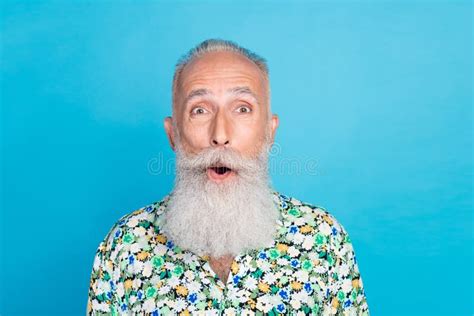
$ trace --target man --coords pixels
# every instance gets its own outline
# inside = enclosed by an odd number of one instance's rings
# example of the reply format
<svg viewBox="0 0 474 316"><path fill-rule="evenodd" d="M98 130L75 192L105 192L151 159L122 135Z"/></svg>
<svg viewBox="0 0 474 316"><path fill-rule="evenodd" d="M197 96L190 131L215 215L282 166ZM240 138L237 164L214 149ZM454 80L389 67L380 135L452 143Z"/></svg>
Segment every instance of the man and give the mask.
<svg viewBox="0 0 474 316"><path fill-rule="evenodd" d="M176 153L176 179L173 191L162 199L124 216L114 225L97 250L93 266L88 299L88 314L147 314L260 315L265 314L368 315L368 307L353 247L346 231L331 214L324 209L281 194L271 188L268 172L268 154L280 120L270 111L270 91L267 65L264 59L230 41L206 40L193 49L178 62L173 81L173 115L165 119L164 125L171 146Z"/></svg>

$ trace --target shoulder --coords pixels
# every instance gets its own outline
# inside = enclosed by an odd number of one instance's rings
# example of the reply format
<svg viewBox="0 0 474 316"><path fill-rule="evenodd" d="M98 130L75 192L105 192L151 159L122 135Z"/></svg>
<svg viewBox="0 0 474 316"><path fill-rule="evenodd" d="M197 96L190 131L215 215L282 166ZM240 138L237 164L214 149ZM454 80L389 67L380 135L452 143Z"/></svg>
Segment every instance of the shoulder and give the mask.
<svg viewBox="0 0 474 316"><path fill-rule="evenodd" d="M276 193L279 201L282 219L282 225L287 229L288 233L310 237L314 242L316 246L323 246L327 244L338 247L350 243L350 238L345 228L333 214L327 209L320 205L306 202L296 198L285 195L286 194Z"/></svg>
<svg viewBox="0 0 474 316"><path fill-rule="evenodd" d="M108 232L99 245L98 252L107 253L109 257L115 257L116 253L120 251L124 247L129 247L133 245L142 247L152 239L154 239L158 231L160 216L164 211L169 195L166 195L165 197L158 201L153 202L125 214L118 219L111 227Z"/></svg>
<svg viewBox="0 0 474 316"><path fill-rule="evenodd" d="M285 195L281 193L277 193L277 197L279 198L280 207L284 221L288 224L289 223L295 224L299 226L307 225L325 230L329 227L339 230L343 229L342 225L330 211L321 205L309 203L296 198ZM330 231L325 231L326 233L330 233Z"/></svg>

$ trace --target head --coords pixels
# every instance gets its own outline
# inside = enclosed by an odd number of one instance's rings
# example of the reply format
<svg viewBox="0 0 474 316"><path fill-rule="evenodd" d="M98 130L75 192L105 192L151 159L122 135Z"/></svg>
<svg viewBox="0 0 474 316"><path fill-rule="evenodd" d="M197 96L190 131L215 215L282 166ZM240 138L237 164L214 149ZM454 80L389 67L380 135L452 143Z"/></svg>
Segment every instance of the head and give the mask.
<svg viewBox="0 0 474 316"><path fill-rule="evenodd" d="M216 40L207 40L190 50L177 64L172 84L173 93L172 116L165 118L164 125L171 146L177 157L177 175L175 185L163 226L164 230L181 246L202 254L214 255L235 254L247 248L254 248L269 242L275 223L277 212L271 193L267 168L268 151L272 144L279 121L277 116L271 113L268 69L265 60L254 53L230 41Z"/></svg>
<svg viewBox="0 0 474 316"><path fill-rule="evenodd" d="M263 140L269 139L273 142L276 129L279 123L278 116L271 114L270 99L270 88L268 68L265 60L254 53L230 41L216 40L207 40L198 45L181 58L176 66L172 87L172 117L165 118L165 129L172 148L176 151L176 143L179 142L188 153L197 153L207 147L230 147L240 152L244 155L250 156L260 149Z"/></svg>

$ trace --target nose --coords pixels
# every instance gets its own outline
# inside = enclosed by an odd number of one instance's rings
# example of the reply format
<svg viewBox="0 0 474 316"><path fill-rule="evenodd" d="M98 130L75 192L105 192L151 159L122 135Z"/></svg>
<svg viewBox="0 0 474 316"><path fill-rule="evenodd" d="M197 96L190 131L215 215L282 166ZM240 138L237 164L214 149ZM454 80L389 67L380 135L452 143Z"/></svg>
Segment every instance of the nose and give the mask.
<svg viewBox="0 0 474 316"><path fill-rule="evenodd" d="M226 117L225 118L225 113L221 113L224 111L218 111L217 115L215 116L212 128L211 139L211 146L215 147L220 146L224 146L226 147L230 145L230 127Z"/></svg>

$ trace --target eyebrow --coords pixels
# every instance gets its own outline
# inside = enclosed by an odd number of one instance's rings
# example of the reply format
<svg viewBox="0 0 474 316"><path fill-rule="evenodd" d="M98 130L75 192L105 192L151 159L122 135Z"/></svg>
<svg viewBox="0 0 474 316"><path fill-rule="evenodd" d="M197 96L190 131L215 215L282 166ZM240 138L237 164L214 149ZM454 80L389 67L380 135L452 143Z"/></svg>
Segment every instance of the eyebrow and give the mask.
<svg viewBox="0 0 474 316"><path fill-rule="evenodd" d="M228 92L230 92L237 95L248 95L254 98L256 103L259 104L258 99L255 93L247 86L242 86L240 87L235 87L228 90Z"/></svg>
<svg viewBox="0 0 474 316"><path fill-rule="evenodd" d="M184 103L185 105L187 104L193 99L197 97L213 94L212 93L210 90L206 89L195 89L190 92L186 98Z"/></svg>
<svg viewBox="0 0 474 316"><path fill-rule="evenodd" d="M260 104L256 95L248 86L241 86L237 87L234 87L227 90L227 92L229 92L235 95L248 95L252 97L258 105ZM213 94L210 90L203 88L199 89L196 89L191 91L186 98L184 104L187 105L192 99Z"/></svg>

